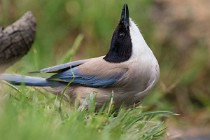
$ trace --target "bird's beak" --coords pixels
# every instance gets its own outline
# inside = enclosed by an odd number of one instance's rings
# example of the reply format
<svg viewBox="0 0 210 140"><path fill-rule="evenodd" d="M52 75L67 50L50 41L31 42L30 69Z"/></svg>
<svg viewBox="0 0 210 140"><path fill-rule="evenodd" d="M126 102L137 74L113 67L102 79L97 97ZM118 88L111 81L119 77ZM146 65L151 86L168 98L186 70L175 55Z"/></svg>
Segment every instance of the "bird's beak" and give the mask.
<svg viewBox="0 0 210 140"><path fill-rule="evenodd" d="M129 12L128 5L126 4L124 4L122 9L121 20L120 21L123 25L124 23L124 25L126 28L127 30L129 27Z"/></svg>

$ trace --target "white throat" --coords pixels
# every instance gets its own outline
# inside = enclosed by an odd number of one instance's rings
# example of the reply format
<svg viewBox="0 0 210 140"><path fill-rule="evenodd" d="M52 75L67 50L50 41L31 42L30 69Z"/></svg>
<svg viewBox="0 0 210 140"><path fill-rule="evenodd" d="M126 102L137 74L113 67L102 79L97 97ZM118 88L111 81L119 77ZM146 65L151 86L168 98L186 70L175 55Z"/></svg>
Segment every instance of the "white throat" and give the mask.
<svg viewBox="0 0 210 140"><path fill-rule="evenodd" d="M152 51L150 49L144 39L139 29L132 19L130 17L130 25L129 30L130 28L130 33L132 45L133 49L132 47L132 57L136 57L134 58L142 56L144 54L148 54L153 55Z"/></svg>

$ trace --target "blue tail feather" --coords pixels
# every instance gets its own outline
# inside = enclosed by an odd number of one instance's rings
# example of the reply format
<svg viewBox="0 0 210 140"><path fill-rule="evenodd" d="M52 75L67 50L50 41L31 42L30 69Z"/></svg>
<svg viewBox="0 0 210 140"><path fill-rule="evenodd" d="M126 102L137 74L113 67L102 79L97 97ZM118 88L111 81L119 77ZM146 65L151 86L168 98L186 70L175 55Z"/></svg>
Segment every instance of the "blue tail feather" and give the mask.
<svg viewBox="0 0 210 140"><path fill-rule="evenodd" d="M46 78L37 77L27 76L18 75L8 74L1 74L0 76L0 80L4 80L14 85L20 85L33 86L46 87L50 86L51 87L55 87L60 85L60 83L59 82L47 80Z"/></svg>

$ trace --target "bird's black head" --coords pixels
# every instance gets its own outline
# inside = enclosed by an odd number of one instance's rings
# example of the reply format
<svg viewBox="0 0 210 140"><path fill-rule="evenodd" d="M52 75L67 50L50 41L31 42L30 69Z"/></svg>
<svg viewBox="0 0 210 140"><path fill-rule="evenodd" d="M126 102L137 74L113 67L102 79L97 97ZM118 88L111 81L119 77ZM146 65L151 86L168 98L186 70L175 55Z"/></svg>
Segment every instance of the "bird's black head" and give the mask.
<svg viewBox="0 0 210 140"><path fill-rule="evenodd" d="M114 32L112 37L111 44L109 51L105 57L104 58L105 60L109 62L118 63L126 61L131 57L132 51L132 46L129 27L130 26L129 19L129 12L127 4L124 4L122 11L121 18L119 23Z"/></svg>

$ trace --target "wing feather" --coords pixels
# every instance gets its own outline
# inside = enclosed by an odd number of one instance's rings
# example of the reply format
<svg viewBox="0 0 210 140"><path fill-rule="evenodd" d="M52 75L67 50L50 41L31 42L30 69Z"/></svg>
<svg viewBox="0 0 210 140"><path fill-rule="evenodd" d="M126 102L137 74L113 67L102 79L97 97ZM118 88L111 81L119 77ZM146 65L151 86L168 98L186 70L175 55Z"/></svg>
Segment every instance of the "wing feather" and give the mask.
<svg viewBox="0 0 210 140"><path fill-rule="evenodd" d="M57 73L70 69L78 66L85 63L86 62L90 60L91 59L83 59L85 60L80 60L67 63L54 66L46 68L36 71L30 72L31 73Z"/></svg>
<svg viewBox="0 0 210 140"><path fill-rule="evenodd" d="M74 67L76 68L70 69L65 71L54 75L47 79L50 80L61 82L67 83L71 82L71 85L79 85L91 87L98 87L96 88L103 87L107 87L111 86L115 83L120 80L124 73L124 72L119 73L115 73L114 75L106 77L101 77L101 75L87 75L79 73L78 67Z"/></svg>

